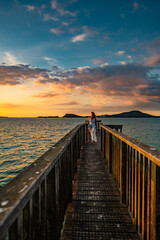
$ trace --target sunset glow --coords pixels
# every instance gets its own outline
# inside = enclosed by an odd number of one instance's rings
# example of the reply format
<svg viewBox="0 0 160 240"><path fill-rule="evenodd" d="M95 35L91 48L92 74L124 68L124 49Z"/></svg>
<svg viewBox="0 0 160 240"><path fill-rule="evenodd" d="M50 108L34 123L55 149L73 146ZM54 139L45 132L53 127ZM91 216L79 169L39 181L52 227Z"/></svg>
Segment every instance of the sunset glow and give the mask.
<svg viewBox="0 0 160 240"><path fill-rule="evenodd" d="M93 1L75 0L68 0L64 1L58 0L44 1L44 4L37 0L10 0L8 1L2 0L0 10L0 97L0 116L17 117L31 117L55 115L62 116L66 113L73 113L81 115L87 115L93 110L98 114L108 114L117 113L134 110L139 110L156 115L160 115L160 32L159 19L160 5L159 1L99 1L95 0Z"/></svg>

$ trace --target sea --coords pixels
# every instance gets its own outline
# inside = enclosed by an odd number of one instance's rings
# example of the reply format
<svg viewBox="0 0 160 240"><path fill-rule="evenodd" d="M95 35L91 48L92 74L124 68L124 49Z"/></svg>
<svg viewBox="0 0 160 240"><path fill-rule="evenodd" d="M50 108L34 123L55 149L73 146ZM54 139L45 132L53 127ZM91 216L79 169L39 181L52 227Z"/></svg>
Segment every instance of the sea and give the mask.
<svg viewBox="0 0 160 240"><path fill-rule="evenodd" d="M52 146L59 140L75 126L79 124L84 123L88 119L82 118L0 118L0 188L12 179L26 167L34 161ZM156 149L160 150L160 118L102 118L102 124L122 124L123 128L122 132L126 135L131 137Z"/></svg>

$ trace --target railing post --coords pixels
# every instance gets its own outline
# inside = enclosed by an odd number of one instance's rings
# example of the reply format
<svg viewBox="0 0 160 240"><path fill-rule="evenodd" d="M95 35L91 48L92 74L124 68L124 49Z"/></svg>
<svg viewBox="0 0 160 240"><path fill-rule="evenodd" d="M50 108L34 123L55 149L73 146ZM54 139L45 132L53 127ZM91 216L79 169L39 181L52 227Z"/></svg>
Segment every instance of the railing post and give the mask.
<svg viewBox="0 0 160 240"><path fill-rule="evenodd" d="M129 146L128 153L128 158L129 164L128 162L129 168L128 166L129 175L128 173L129 177L129 198L128 196L129 205L128 207L130 214L132 210L132 148L133 147Z"/></svg>
<svg viewBox="0 0 160 240"><path fill-rule="evenodd" d="M55 195L55 166L50 172L47 177L47 240L52 240L57 239L56 236L56 212Z"/></svg>
<svg viewBox="0 0 160 240"><path fill-rule="evenodd" d="M102 152L102 125L101 127L100 134L100 138L101 150Z"/></svg>
<svg viewBox="0 0 160 240"><path fill-rule="evenodd" d="M9 240L17 240L18 238L18 225L17 218L14 223L12 225L9 231Z"/></svg>
<svg viewBox="0 0 160 240"><path fill-rule="evenodd" d="M35 239L39 240L37 239L40 239L40 227L39 216L40 204L40 200L39 196L40 196L39 192L39 188L38 188L33 195L32 206L32 212L33 210L32 217L32 233L31 235L33 240Z"/></svg>
<svg viewBox="0 0 160 240"><path fill-rule="evenodd" d="M135 192L134 199L135 205L134 203L135 214L135 218L134 223L136 226L137 228L138 224L138 166L139 156L137 151L135 151Z"/></svg>
<svg viewBox="0 0 160 240"><path fill-rule="evenodd" d="M147 235L147 161L146 157L143 156L143 162L142 183L142 240L146 239Z"/></svg>
<svg viewBox="0 0 160 240"><path fill-rule="evenodd" d="M151 162L148 158L148 166L147 179L148 177L147 184L147 240L151 239L150 238L150 210L151 204L150 206L151 202L151 187L150 189L151 181Z"/></svg>
<svg viewBox="0 0 160 240"><path fill-rule="evenodd" d="M55 166L55 192L56 208L56 234L57 238L59 238L60 228L61 230L61 226L60 222L61 224L60 211L60 207L61 203L60 198L60 180L59 176L60 174L59 161L58 161Z"/></svg>
<svg viewBox="0 0 160 240"><path fill-rule="evenodd" d="M122 141L120 141L120 193L121 201L122 203L126 203L126 169L127 153L126 155L127 151L127 145Z"/></svg>
<svg viewBox="0 0 160 240"><path fill-rule="evenodd" d="M88 139L88 126L86 122L85 127L85 143L87 143Z"/></svg>
<svg viewBox="0 0 160 240"><path fill-rule="evenodd" d="M41 184L41 240L46 239L46 227L47 225L46 226L47 212L46 213L47 206L47 184L46 177ZM26 240L30 239L28 238L26 238Z"/></svg>
<svg viewBox="0 0 160 240"><path fill-rule="evenodd" d="M159 188L160 180L160 167L156 166L156 164L152 162L151 165L151 211L150 233L150 239L152 240L156 240L160 239L160 186Z"/></svg>
<svg viewBox="0 0 160 240"><path fill-rule="evenodd" d="M103 155L105 159L106 146L105 144L106 140L105 135L106 135L106 131L107 130L103 129L103 150L104 148Z"/></svg>
<svg viewBox="0 0 160 240"><path fill-rule="evenodd" d="M138 171L138 232L141 233L142 231L142 160L143 162L142 154L139 153Z"/></svg>

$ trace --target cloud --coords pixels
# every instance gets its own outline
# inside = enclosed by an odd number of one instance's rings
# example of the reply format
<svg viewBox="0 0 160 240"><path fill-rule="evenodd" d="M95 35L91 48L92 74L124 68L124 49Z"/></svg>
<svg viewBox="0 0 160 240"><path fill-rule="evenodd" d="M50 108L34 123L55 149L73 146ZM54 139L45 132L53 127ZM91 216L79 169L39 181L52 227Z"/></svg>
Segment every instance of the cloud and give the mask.
<svg viewBox="0 0 160 240"><path fill-rule="evenodd" d="M132 12L133 13L140 9L141 8L145 10L148 8L143 4L139 4L138 2L134 2L132 5L132 9L133 7Z"/></svg>
<svg viewBox="0 0 160 240"><path fill-rule="evenodd" d="M121 56L125 54L125 51L119 51L114 54L116 55Z"/></svg>
<svg viewBox="0 0 160 240"><path fill-rule="evenodd" d="M4 65L0 65L0 85L8 85L12 86L22 84L29 81L30 80L37 80L38 82L39 78L41 81L50 81L48 80L56 81L52 78L54 77L49 75L52 73L50 71L46 69L42 69L34 67L32 67L29 65L20 64L13 66L14 65L8 66Z"/></svg>
<svg viewBox="0 0 160 240"><path fill-rule="evenodd" d="M105 65L92 68L88 66L86 66L65 70L58 69L53 72L45 69L35 68L28 65L20 65L12 66L0 65L0 85L8 85L12 86L20 84L26 84L30 81L36 85L44 87L45 91L34 95L34 97L45 99L55 98L57 94L64 97L66 94L73 100L72 105L75 100L74 97L81 97L85 101L96 106L99 102L104 105L129 106L149 106L155 109L159 109L160 93L160 76L159 71L155 72L155 68L149 65L144 65L129 63L131 64L119 65ZM47 87L50 87L55 90L50 91L46 91ZM71 101L66 101L67 104ZM97 98L98 102L95 102Z"/></svg>
<svg viewBox="0 0 160 240"><path fill-rule="evenodd" d="M44 21L52 20L55 21L59 21L58 17L52 15L48 13L47 13L45 14L44 15Z"/></svg>
<svg viewBox="0 0 160 240"><path fill-rule="evenodd" d="M71 41L74 42L80 41L84 41L87 36L87 34L85 33L81 34L80 34L74 37L73 37Z"/></svg>
<svg viewBox="0 0 160 240"><path fill-rule="evenodd" d="M95 36L93 35L97 34L97 31L94 29L90 28L87 26L82 26L81 29L82 29L84 33L77 35L71 39L72 42L83 41L88 37ZM75 27L68 29L72 32L78 31L80 29L76 27Z"/></svg>
<svg viewBox="0 0 160 240"><path fill-rule="evenodd" d="M56 0L52 0L51 3L52 9L56 9L58 6L58 5Z"/></svg>
<svg viewBox="0 0 160 240"><path fill-rule="evenodd" d="M126 62L124 61L119 62L123 65L126 65Z"/></svg>
<svg viewBox="0 0 160 240"><path fill-rule="evenodd" d="M42 98L52 98L58 96L59 94L51 92L43 92L41 93L40 93L33 95L33 97Z"/></svg>
<svg viewBox="0 0 160 240"><path fill-rule="evenodd" d="M10 65L15 65L20 63L14 55L13 55L9 52L5 52L5 57L4 55L3 62L4 60L5 64Z"/></svg>
<svg viewBox="0 0 160 240"><path fill-rule="evenodd" d="M58 71L59 69L60 68L54 65L52 67L53 72L54 71Z"/></svg>
<svg viewBox="0 0 160 240"><path fill-rule="evenodd" d="M65 26L67 26L71 23L64 21L61 23Z"/></svg>
<svg viewBox="0 0 160 240"><path fill-rule="evenodd" d="M93 59L90 61L94 64L92 65L98 65L104 63L106 59L104 58L95 58L97 59Z"/></svg>
<svg viewBox="0 0 160 240"><path fill-rule="evenodd" d="M76 16L76 12L70 11L66 9L66 5L65 7L63 2L63 4L58 2L57 0L52 0L51 3L52 9L56 10L59 15L62 16L69 15L67 16L75 17Z"/></svg>
<svg viewBox="0 0 160 240"><path fill-rule="evenodd" d="M76 91L80 92L81 89L81 94L87 94L89 93L97 95L123 97L126 101L128 98L132 101L131 96L134 101L146 102L147 96L154 96L154 100L159 98L160 88L160 82L157 77L153 78L148 77L148 73L153 69L151 67L135 64L127 64L123 65L111 65L102 67L90 68L85 68L80 71L77 69L72 69L72 71L66 71L64 77L64 72L59 72L57 77L61 80L55 83L61 90L66 88L71 90L74 89L76 95Z"/></svg>
<svg viewBox="0 0 160 240"><path fill-rule="evenodd" d="M145 47L148 53L148 55L147 59L145 63L146 65L155 66L159 64L160 64L160 36L157 37L153 40L146 46Z"/></svg>
<svg viewBox="0 0 160 240"><path fill-rule="evenodd" d="M69 101L71 102L58 103L58 105L79 105L79 103L75 101Z"/></svg>
<svg viewBox="0 0 160 240"><path fill-rule="evenodd" d="M35 6L31 5L26 5L27 10L29 11L33 11L37 8Z"/></svg>
<svg viewBox="0 0 160 240"><path fill-rule="evenodd" d="M82 71L86 69L89 69L91 67L89 66L84 66L82 67L78 67L77 70L81 72Z"/></svg>
<svg viewBox="0 0 160 240"><path fill-rule="evenodd" d="M50 32L55 34L58 35L59 35L64 32L63 31L61 28L52 28L51 27Z"/></svg>
<svg viewBox="0 0 160 240"><path fill-rule="evenodd" d="M160 64L160 55L155 55L151 57L147 60L146 65L154 66L158 64Z"/></svg>
<svg viewBox="0 0 160 240"><path fill-rule="evenodd" d="M40 6L31 5L21 4L21 2L17 0L15 0L16 3L18 7L24 8L25 9L30 12L32 12L37 11L40 16L42 15L43 8L44 10L46 8L46 5L43 4Z"/></svg>
<svg viewBox="0 0 160 240"><path fill-rule="evenodd" d="M0 103L0 107L2 108L6 108L4 109L9 108L17 108L25 106L20 104L4 103Z"/></svg>
<svg viewBox="0 0 160 240"><path fill-rule="evenodd" d="M42 58L47 61L51 61L56 62L58 61L54 58L46 57Z"/></svg>
<svg viewBox="0 0 160 240"><path fill-rule="evenodd" d="M109 63L107 62L105 63L100 65L100 67L105 67L109 65Z"/></svg>

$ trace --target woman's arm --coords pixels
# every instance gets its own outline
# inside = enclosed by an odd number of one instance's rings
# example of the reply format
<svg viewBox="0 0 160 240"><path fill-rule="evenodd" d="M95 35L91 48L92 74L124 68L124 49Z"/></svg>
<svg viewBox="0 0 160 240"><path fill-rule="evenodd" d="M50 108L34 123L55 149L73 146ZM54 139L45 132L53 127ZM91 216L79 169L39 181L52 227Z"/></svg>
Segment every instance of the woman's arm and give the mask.
<svg viewBox="0 0 160 240"><path fill-rule="evenodd" d="M95 117L95 123L96 129L97 131L97 126L96 115Z"/></svg>
<svg viewBox="0 0 160 240"><path fill-rule="evenodd" d="M89 126L90 117L88 117L88 124Z"/></svg>

